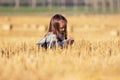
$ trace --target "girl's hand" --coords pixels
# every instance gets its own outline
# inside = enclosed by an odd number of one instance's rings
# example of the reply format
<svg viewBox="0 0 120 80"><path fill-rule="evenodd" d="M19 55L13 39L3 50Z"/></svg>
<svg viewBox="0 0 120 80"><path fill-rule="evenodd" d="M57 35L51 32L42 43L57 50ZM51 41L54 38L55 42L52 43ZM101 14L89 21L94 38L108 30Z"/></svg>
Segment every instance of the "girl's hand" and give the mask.
<svg viewBox="0 0 120 80"><path fill-rule="evenodd" d="M74 39L73 38L69 38L68 40L68 44L72 45L74 43Z"/></svg>

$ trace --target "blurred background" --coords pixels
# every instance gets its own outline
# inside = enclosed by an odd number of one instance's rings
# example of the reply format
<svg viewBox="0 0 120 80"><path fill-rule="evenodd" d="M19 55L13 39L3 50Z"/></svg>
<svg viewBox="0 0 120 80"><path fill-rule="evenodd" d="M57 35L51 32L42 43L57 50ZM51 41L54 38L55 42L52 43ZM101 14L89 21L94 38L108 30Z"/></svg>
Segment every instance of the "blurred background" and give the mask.
<svg viewBox="0 0 120 80"><path fill-rule="evenodd" d="M91 39L91 38L96 40L97 39L106 39L104 40L111 38L111 34L114 37L118 37L120 32L119 30L120 22L119 24L120 18L120 14L119 16L120 10L120 0L0 0L0 36L3 37L9 37L7 36L14 37L19 37L24 35L26 37L39 37L44 35L40 33L46 33L49 25L49 22L51 18L54 14L59 13L63 15L67 18L68 22L68 32L70 35L71 36L75 36L76 40L79 40L80 38Z"/></svg>
<svg viewBox="0 0 120 80"><path fill-rule="evenodd" d="M72 13L76 14L81 13L119 13L120 11L120 0L0 0L0 14L9 13L26 13L28 12L41 14L39 13L48 13L49 15L48 11L53 12L60 11L65 12L69 14Z"/></svg>

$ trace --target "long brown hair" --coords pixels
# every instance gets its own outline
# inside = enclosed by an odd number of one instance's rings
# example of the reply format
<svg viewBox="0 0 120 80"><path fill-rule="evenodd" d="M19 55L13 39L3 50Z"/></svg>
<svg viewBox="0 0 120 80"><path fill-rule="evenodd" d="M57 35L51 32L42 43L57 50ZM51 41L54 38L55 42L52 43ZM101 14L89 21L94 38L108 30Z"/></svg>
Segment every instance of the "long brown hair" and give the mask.
<svg viewBox="0 0 120 80"><path fill-rule="evenodd" d="M59 21L63 21L64 23L64 28L65 28L63 33L64 37L64 39L67 39L67 19L63 16L60 14L55 14L51 19L50 21L49 28L48 32L53 32L53 27L55 31L56 29L55 33L57 37L57 39L61 40L60 39L59 33L60 35L59 31L59 27L60 27Z"/></svg>

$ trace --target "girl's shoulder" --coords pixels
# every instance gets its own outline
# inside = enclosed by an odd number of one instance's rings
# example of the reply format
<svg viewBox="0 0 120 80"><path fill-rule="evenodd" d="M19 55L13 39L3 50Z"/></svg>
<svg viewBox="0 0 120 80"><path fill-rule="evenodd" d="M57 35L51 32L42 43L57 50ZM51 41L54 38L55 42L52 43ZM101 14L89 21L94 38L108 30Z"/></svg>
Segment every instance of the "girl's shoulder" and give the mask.
<svg viewBox="0 0 120 80"><path fill-rule="evenodd" d="M51 32L49 32L44 36L48 36L54 34Z"/></svg>
<svg viewBox="0 0 120 80"><path fill-rule="evenodd" d="M48 32L46 35L46 40L47 42L52 41L56 41L57 40L56 35L51 32Z"/></svg>

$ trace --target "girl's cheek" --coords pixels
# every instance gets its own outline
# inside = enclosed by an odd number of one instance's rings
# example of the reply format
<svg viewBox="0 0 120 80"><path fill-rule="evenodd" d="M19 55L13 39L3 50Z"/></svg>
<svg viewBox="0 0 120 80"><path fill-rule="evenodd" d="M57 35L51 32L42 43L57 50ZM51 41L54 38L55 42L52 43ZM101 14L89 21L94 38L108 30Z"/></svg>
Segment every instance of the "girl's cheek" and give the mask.
<svg viewBox="0 0 120 80"><path fill-rule="evenodd" d="M60 32L64 32L64 29L60 29Z"/></svg>

